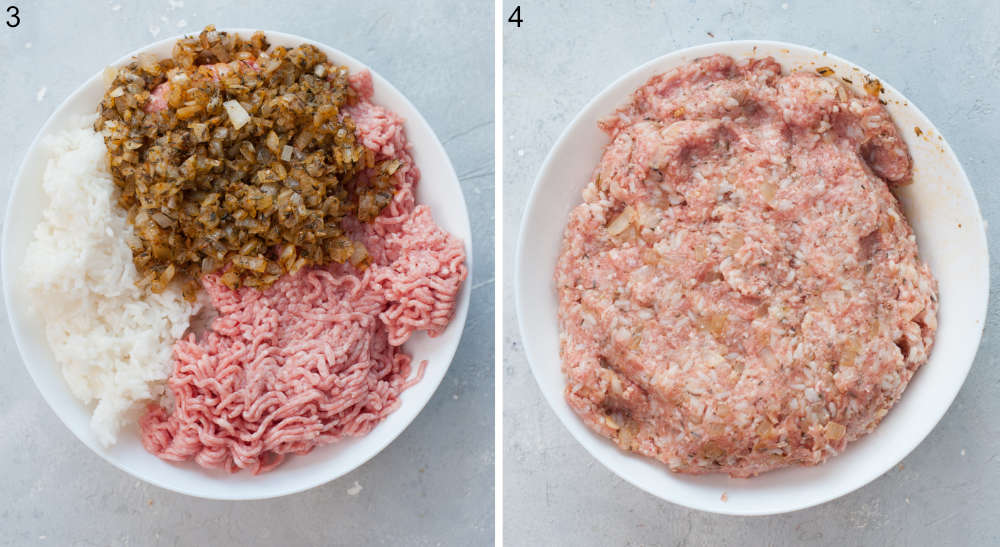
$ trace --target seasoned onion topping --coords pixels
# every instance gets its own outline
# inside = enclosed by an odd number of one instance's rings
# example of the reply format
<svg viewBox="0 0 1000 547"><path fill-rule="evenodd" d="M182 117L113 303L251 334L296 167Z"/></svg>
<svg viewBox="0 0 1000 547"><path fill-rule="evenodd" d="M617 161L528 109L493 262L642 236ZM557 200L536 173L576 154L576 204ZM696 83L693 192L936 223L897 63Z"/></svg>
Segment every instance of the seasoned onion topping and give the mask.
<svg viewBox="0 0 1000 547"><path fill-rule="evenodd" d="M208 26L199 35L178 40L169 59L143 55L116 71L101 103L95 129L104 134L112 176L121 193L118 203L127 210L137 236L130 244L141 285L160 293L175 278L184 283L185 295L193 300L200 275L227 268L221 279L227 287L267 287L285 273L293 273L308 265L347 261L365 268L368 256L363 244L350 238L342 225L347 217L370 223L393 198L393 175L400 167L399 160L376 161L375 153L355 140L355 123L343 109L357 102L357 93L350 87L347 67L334 65L313 45L271 48L260 31L247 40Z"/></svg>

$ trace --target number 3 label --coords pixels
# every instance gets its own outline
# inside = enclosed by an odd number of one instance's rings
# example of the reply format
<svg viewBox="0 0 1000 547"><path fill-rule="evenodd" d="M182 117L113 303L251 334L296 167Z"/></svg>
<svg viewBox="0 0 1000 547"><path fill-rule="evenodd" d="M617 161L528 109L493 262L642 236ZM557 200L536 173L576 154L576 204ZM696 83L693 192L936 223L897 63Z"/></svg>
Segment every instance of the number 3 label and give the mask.
<svg viewBox="0 0 1000 547"><path fill-rule="evenodd" d="M7 7L6 11L10 15L6 23L7 26L13 28L18 26L21 21L19 17L19 10L17 6L11 6Z"/></svg>

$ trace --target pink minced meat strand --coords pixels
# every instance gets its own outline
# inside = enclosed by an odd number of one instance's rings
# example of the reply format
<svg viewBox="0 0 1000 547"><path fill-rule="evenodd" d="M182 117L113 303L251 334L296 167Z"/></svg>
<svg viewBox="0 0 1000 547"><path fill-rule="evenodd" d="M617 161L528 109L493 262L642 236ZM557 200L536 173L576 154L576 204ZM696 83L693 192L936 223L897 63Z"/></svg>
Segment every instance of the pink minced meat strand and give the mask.
<svg viewBox="0 0 1000 547"><path fill-rule="evenodd" d="M357 124L358 138L381 158L400 158L405 164L396 174L397 191L393 201L370 225L349 224L346 229L367 244L372 264L362 272L344 264L311 269L284 277L263 292L255 289L231 290L220 284L216 275L204 276L203 285L219 315L201 339L192 334L174 345L175 371L167 382L175 400L173 412L152 404L141 423L143 445L148 451L167 461L193 460L202 466L263 473L281 464L287 454L305 454L318 446L351 436L363 436L399 406L399 394L422 377L425 361L411 380L411 358L399 347L415 332L423 330L433 337L443 332L454 312L458 291L467 274L463 244L435 224L427 207L415 205L414 187L420 176L410 157L400 117L371 103L372 85L367 71L351 80L364 99L347 110Z"/></svg>

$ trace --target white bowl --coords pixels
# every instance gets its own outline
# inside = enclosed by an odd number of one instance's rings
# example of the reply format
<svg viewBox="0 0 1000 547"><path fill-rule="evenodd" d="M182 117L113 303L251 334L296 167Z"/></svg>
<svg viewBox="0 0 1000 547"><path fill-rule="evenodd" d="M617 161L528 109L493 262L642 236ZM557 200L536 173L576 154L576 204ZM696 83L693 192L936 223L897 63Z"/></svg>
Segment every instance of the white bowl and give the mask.
<svg viewBox="0 0 1000 547"><path fill-rule="evenodd" d="M190 462L181 465L168 463L146 452L139 441L137 426L121 432L116 446L103 448L89 428L90 410L72 396L48 346L40 320L28 313L28 303L18 271L46 200L40 182L47 157L38 142L44 135L64 130L71 115L94 113L105 89L100 74L95 74L57 108L30 146L16 177L5 219L2 254L3 289L9 318L23 361L43 397L67 427L92 450L117 467L149 483L184 494L213 499L241 500L269 498L302 491L322 484L346 474L376 455L405 429L427 403L445 375L461 338L469 303L470 283L464 282L455 314L446 331L432 340L424 332L413 336L404 346L416 363L426 359L429 363L423 379L401 395L401 406L367 435L316 448L308 455L291 457L275 470L255 477L248 472L232 474L218 470L206 470ZM466 262L471 280L472 257L470 225L461 187L443 146L415 107L386 80L371 70L374 86L374 102L402 115L414 158L422 174L417 190L418 202L429 205L438 224L466 242ZM276 32L266 32L270 44L291 46L311 42L336 62L348 66L353 73L370 68L334 48L297 36ZM112 64L120 66L142 51L169 57L173 44L179 37L165 39L131 53ZM253 29L220 29L249 36Z"/></svg>
<svg viewBox="0 0 1000 547"><path fill-rule="evenodd" d="M787 70L831 67L840 75L853 75L854 85L859 88L867 71L843 59L804 46L768 41L740 41L704 45L670 53L629 72L593 99L561 135L543 165L530 196L522 224L515 269L516 305L524 346L535 377L548 402L576 439L599 461L627 481L667 501L697 509L727 514L748 515L773 514L801 509L837 498L870 482L899 462L929 434L956 396L973 361L983 329L988 298L989 264L984 226L972 188L955 155L928 119L896 90L883 82L888 107L913 154L915 182L897 193L916 233L921 254L940 284L939 328L930 360L916 374L900 400L873 433L849 445L843 453L818 466L783 469L749 479L734 479L722 474L695 476L670 473L666 466L654 460L624 451L586 427L562 398L565 384L558 351L557 300L553 274L569 211L582 201L581 194L609 138L597 128L596 121L627 101L633 91L653 76L702 56L720 53L738 58L772 56ZM923 137L915 135L914 125L923 129Z"/></svg>

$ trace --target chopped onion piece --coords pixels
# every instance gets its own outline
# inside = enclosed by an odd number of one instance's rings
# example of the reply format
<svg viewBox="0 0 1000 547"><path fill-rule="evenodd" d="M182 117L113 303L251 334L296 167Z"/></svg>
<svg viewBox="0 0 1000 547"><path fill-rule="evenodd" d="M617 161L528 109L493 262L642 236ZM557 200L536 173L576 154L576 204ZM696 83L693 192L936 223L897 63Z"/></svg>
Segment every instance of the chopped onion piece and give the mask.
<svg viewBox="0 0 1000 547"><path fill-rule="evenodd" d="M238 101L234 100L230 100L223 103L224 106L235 129L240 129L250 121L251 117Z"/></svg>
<svg viewBox="0 0 1000 547"><path fill-rule="evenodd" d="M282 161L289 161L291 158L293 150L293 147L287 145L283 145L282 152L280 157Z"/></svg>
<svg viewBox="0 0 1000 547"><path fill-rule="evenodd" d="M659 214L656 208L648 206L640 202L637 212L638 220L639 224L647 228L654 228L659 222Z"/></svg>
<svg viewBox="0 0 1000 547"><path fill-rule="evenodd" d="M160 69L157 57L150 53L141 53L137 56L137 60L139 67L151 73L157 73Z"/></svg>
<svg viewBox="0 0 1000 547"><path fill-rule="evenodd" d="M826 425L825 434L826 438L833 441L839 441L846 435L846 427L840 423L831 421Z"/></svg>
<svg viewBox="0 0 1000 547"><path fill-rule="evenodd" d="M777 185L772 182L768 181L763 181L760 185L759 191L764 200L769 203L773 200L775 196L778 189Z"/></svg>
<svg viewBox="0 0 1000 547"><path fill-rule="evenodd" d="M118 68L108 66L103 70L102 75L102 79L106 87L110 86L114 81L116 77L118 72Z"/></svg>
<svg viewBox="0 0 1000 547"><path fill-rule="evenodd" d="M174 223L172 219L160 211L156 211L151 215L153 220L162 228L167 228L173 225Z"/></svg>
<svg viewBox="0 0 1000 547"><path fill-rule="evenodd" d="M630 206L628 206L606 227L610 235L616 235L624 231L630 224L634 214L634 209Z"/></svg>

